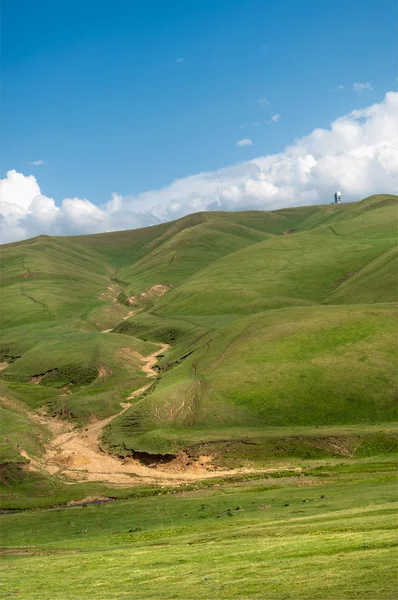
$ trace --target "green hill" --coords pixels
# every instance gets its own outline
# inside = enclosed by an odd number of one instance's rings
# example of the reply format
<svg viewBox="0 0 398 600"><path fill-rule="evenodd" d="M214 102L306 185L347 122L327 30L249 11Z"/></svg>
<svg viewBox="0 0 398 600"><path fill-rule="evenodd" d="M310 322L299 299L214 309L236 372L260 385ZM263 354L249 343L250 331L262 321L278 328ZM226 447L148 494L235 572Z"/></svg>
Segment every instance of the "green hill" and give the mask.
<svg viewBox="0 0 398 600"><path fill-rule="evenodd" d="M278 440L283 440L283 452L305 457L303 440L330 439L330 427L347 441L358 435L355 428L368 427L360 446L364 455L391 447L391 428L385 436L373 435L372 428L396 421L396 331L397 269L396 264L397 196L378 195L353 204L313 206L273 211L218 212L200 213L146 229L61 238L45 236L1 247L1 380L4 415L1 424L4 442L1 455L2 463L24 463L22 451L40 459L48 434L32 412L41 410L82 427L120 412L120 402L131 401L132 405L103 429L101 447L122 457L140 454L176 454L181 447L195 455L208 443L223 463L226 445L237 442L236 461L248 456L247 444L252 444L251 459L277 455ZM156 353L157 344L170 344L159 358L156 378L143 371L146 357ZM131 399L133 391L146 387L145 392Z"/></svg>

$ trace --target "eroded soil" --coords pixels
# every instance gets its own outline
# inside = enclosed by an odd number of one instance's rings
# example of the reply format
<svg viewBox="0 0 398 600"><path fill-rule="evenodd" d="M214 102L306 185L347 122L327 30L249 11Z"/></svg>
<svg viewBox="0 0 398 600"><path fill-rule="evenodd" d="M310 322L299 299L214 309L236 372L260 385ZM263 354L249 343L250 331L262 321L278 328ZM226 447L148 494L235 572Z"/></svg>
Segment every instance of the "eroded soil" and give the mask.
<svg viewBox="0 0 398 600"><path fill-rule="evenodd" d="M225 470L212 467L212 456L200 456L197 460L193 460L182 449L172 460L154 462L149 466L134 458L125 458L121 459L102 450L99 441L103 428L131 407L131 402L122 402L120 412L107 418L90 423L83 429L75 428L69 422L52 418L42 413L33 415L32 418L49 429L54 437L46 446L46 453L39 459L34 459L21 449L21 455L30 461L28 470L45 470L51 474L56 474L65 478L67 482L80 481L104 482L109 484L128 485L147 483L170 485L218 476L225 476L241 473L249 473L255 470L245 468ZM150 379L156 376L155 366L159 356L167 350L168 344L159 344L159 349L145 357L130 349L120 349L127 352L132 358L140 360L142 369ZM128 399L131 400L143 393L152 383L148 384L132 392Z"/></svg>
<svg viewBox="0 0 398 600"><path fill-rule="evenodd" d="M83 429L74 428L70 423L52 418L42 413L32 416L37 422L48 427L55 438L46 446L46 451L42 459L32 459L24 450L20 451L22 456L31 461L27 467L30 470L44 469L51 474L57 474L76 481L99 481L116 484L129 484L148 482L170 484L185 480L192 480L212 476L211 457L204 456L195 461L191 460L185 452L180 451L176 457L166 463L153 466L145 466L140 461L133 458L120 459L103 451L100 446L99 441L103 428L114 419L130 408L131 402L121 403L121 410L116 415L90 423ZM167 350L169 344L159 344L159 349L146 357L128 348L121 348L121 351L140 361L142 369L150 379L157 376L154 366L159 356ZM131 400L143 393L152 384L148 384L132 392L128 399ZM99 377L107 375L99 372Z"/></svg>
<svg viewBox="0 0 398 600"><path fill-rule="evenodd" d="M126 301L131 305L138 305L143 302L147 301L155 297L162 296L171 289L171 285L158 284L152 287L146 291L140 294L133 296L129 296Z"/></svg>

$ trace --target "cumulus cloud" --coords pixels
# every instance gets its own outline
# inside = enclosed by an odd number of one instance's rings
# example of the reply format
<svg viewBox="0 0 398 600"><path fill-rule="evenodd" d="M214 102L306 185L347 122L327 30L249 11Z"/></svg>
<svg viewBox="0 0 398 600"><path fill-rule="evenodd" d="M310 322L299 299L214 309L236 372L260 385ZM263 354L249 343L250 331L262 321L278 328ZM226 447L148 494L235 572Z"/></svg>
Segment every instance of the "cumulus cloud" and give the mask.
<svg viewBox="0 0 398 600"><path fill-rule="evenodd" d="M282 116L278 113L276 113L269 119L264 122L267 124L269 124L280 121L281 117Z"/></svg>
<svg viewBox="0 0 398 600"><path fill-rule="evenodd" d="M360 92L366 90L373 90L373 89L372 85L368 82L364 83L361 82L357 82L353 84L352 88L354 92Z"/></svg>
<svg viewBox="0 0 398 600"><path fill-rule="evenodd" d="M34 166L38 166L46 164L44 160L38 160L34 161L30 161L29 160L28 165Z"/></svg>
<svg viewBox="0 0 398 600"><path fill-rule="evenodd" d="M237 145L242 147L243 146L248 146L253 145L253 144L252 140L247 138L242 138L244 139L237 140L236 143Z"/></svg>
<svg viewBox="0 0 398 600"><path fill-rule="evenodd" d="M30 237L42 233L54 235L71 235L142 227L178 218L190 213L206 210L276 209L289 206L330 203L335 189L342 190L344 201L357 200L373 193L389 192L398 194L398 149L396 141L398 130L398 93L388 92L382 102L352 112L334 121L328 129L316 129L310 134L295 141L278 154L263 156L212 172L204 172L174 181L170 186L132 196L125 196L115 193L106 205L98 206L87 199L67 198L58 203L43 194L35 177L31 175L26 176L13 170L0 182L0 232L3 242Z"/></svg>

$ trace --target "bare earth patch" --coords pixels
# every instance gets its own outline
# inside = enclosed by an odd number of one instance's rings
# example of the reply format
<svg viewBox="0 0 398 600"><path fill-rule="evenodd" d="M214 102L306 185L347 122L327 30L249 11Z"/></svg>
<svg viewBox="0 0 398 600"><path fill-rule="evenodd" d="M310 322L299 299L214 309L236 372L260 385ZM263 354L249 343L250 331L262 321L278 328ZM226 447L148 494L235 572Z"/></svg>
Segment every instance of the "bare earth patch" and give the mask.
<svg viewBox="0 0 398 600"><path fill-rule="evenodd" d="M112 370L105 366L100 366L98 369L98 381L102 381L108 377L112 374Z"/></svg>
<svg viewBox="0 0 398 600"><path fill-rule="evenodd" d="M1 362L0 365L0 371L1 371L7 368L8 367L8 363L6 362Z"/></svg>
<svg viewBox="0 0 398 600"><path fill-rule="evenodd" d="M33 376L29 379L29 383L38 384L40 383L44 376L45 375L36 375L38 376Z"/></svg>
<svg viewBox="0 0 398 600"><path fill-rule="evenodd" d="M148 384L131 393L128 397L129 400L134 398L140 395L149 388L151 384ZM125 403L120 402L122 408ZM131 407L131 404L130 405Z"/></svg>
<svg viewBox="0 0 398 600"><path fill-rule="evenodd" d="M126 301L131 305L136 305L141 302L145 302L153 297L161 296L171 289L172 285L165 285L159 284L152 287L145 292L137 295L128 297Z"/></svg>
<svg viewBox="0 0 398 600"><path fill-rule="evenodd" d="M25 466L25 467L27 471L34 472L39 472L40 470L40 466L37 461L28 455L23 449L19 448L20 455L24 458L30 462Z"/></svg>
<svg viewBox="0 0 398 600"><path fill-rule="evenodd" d="M85 498L77 501L78 500L73 500L67 503L67 506L78 506L82 504L91 503L98 503L107 502L112 499L107 497L99 496L89 496Z"/></svg>
<svg viewBox="0 0 398 600"><path fill-rule="evenodd" d="M123 403L123 408L118 414L88 425L83 430L77 429L70 430L70 424L58 421L56 425L57 429L64 424L69 430L60 433L47 445L44 457L36 461L24 453L24 457L32 461L32 468L41 468L50 473L65 477L70 480L78 481L102 482L111 484L132 486L147 483L161 485L173 485L185 482L192 482L216 476L223 477L239 474L259 472L255 469L243 468L226 470L212 467L212 456L201 456L196 460L191 459L182 449L171 461L147 466L143 464L137 459L129 457L122 459L104 452L99 444L99 438L104 427L130 407L130 403ZM53 419L41 416L39 422L50 425ZM278 469L269 469L262 472L272 472ZM142 388L134 393L142 393Z"/></svg>
<svg viewBox="0 0 398 600"><path fill-rule="evenodd" d="M142 371L146 373L147 377L156 377L157 373L153 368L157 362L159 355L163 354L166 350L170 347L169 344L158 344L159 349L147 356L143 356L134 350L130 348L121 348L120 350L122 354L129 357L138 359L141 363L140 367Z"/></svg>
<svg viewBox="0 0 398 600"><path fill-rule="evenodd" d="M83 429L75 428L71 423L50 417L42 412L31 415L36 422L47 427L54 436L51 442L47 444L44 456L39 459L34 459L21 449L21 455L31 462L26 468L34 470L45 469L49 474L65 477L69 483L76 481L102 482L111 484L131 486L146 483L161 485L173 485L183 482L190 482L217 476L222 477L259 471L255 469L243 468L225 470L212 466L212 456L204 455L195 460L182 450L171 460L154 462L148 467L135 458L127 457L123 459L107 453L101 448L99 441L103 428L131 407L131 402L120 402L121 410L117 414L101 420L91 422ZM141 368L146 373L148 378L156 377L155 365L160 354L167 350L169 344L159 344L159 349L146 357L128 348L121 348L122 353L141 362ZM128 399L132 399L143 393L152 384L148 384L132 392ZM104 378L110 374L106 368L102 367L99 370L99 378ZM271 468L268 472L276 470Z"/></svg>

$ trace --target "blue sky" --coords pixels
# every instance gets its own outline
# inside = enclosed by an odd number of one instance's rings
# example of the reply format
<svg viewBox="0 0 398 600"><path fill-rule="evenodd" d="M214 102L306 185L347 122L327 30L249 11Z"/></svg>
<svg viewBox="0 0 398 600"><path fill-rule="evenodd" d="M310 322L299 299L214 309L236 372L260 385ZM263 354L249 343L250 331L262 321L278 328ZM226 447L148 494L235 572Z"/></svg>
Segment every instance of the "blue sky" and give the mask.
<svg viewBox="0 0 398 600"><path fill-rule="evenodd" d="M336 189L342 190L344 200L357 200L377 192L398 193L398 108L396 42L397 0L135 0L2 0L2 47L0 209L0 235L5 242L41 234L66 235L142 227L202 210L276 209L281 207L330 202Z"/></svg>
<svg viewBox="0 0 398 600"><path fill-rule="evenodd" d="M86 0L58 2L39 0L3 0L2 79L2 150L1 177L10 169L38 177L42 192L57 199L79 196L98 204L108 201L112 192L134 194L163 186L178 178L283 150L285 145L319 127L327 127L333 119L354 109L381 100L385 92L394 87L396 76L396 0L261 0L194 0L184 1ZM351 89L354 82L370 82L373 89L356 93ZM237 147L236 140L249 138L254 144ZM264 122L279 113L280 120L268 125ZM43 160L47 164L33 167L28 162Z"/></svg>

